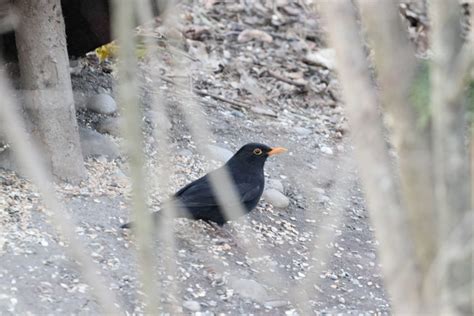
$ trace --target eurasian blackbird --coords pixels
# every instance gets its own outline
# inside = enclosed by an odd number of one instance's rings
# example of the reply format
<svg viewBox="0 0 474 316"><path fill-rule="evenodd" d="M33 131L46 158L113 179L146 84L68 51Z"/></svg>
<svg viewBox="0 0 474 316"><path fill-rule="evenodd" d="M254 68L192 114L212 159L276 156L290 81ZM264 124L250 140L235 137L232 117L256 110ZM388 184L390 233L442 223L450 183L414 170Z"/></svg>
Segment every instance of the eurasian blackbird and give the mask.
<svg viewBox="0 0 474 316"><path fill-rule="evenodd" d="M242 206L247 213L254 209L258 203L264 190L264 165L268 157L277 154L288 151L285 148L279 147L272 148L263 144L255 143L250 143L245 145L241 148L230 158L225 165L198 179L185 186L173 195L173 200L176 206L174 217L180 217L198 219L222 225L227 221L235 218L228 218L220 205L210 182L210 174L218 172L222 172L222 168L227 168L229 174L233 182ZM155 221L159 221L164 216L162 212L154 212ZM130 228L132 223L123 224L121 228Z"/></svg>

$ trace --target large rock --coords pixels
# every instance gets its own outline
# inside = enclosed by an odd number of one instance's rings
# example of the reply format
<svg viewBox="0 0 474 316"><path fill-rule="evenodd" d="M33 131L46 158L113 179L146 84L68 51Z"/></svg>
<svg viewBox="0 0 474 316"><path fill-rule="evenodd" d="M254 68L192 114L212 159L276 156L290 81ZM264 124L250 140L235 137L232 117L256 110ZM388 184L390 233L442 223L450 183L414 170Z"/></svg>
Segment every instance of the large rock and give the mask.
<svg viewBox="0 0 474 316"><path fill-rule="evenodd" d="M277 179L268 179L266 185L267 188L270 189L274 189L278 191L283 193L284 191L284 187L281 181Z"/></svg>
<svg viewBox="0 0 474 316"><path fill-rule="evenodd" d="M76 110L83 109L85 109L87 105L88 99L88 98L84 92L82 91L73 91L73 97Z"/></svg>
<svg viewBox="0 0 474 316"><path fill-rule="evenodd" d="M16 164L13 156L10 149L6 149L2 151L0 151L0 169L13 170L17 170L17 166Z"/></svg>
<svg viewBox="0 0 474 316"><path fill-rule="evenodd" d="M229 286L234 289L234 291L242 297L252 299L258 302L262 303L266 302L269 298L267 291L264 286L257 282L253 280L249 279L243 279L235 277L229 277Z"/></svg>
<svg viewBox="0 0 474 316"><path fill-rule="evenodd" d="M214 145L208 145L208 149L210 153L211 158L215 160L223 162L227 162L233 155L233 154L230 150Z"/></svg>
<svg viewBox="0 0 474 316"><path fill-rule="evenodd" d="M104 156L109 159L113 159L117 158L120 154L118 147L111 139L91 129L79 127L79 131L82 150L84 157L91 157Z"/></svg>
<svg viewBox="0 0 474 316"><path fill-rule="evenodd" d="M104 114L108 115L113 114L117 111L117 105L115 101L110 95L105 93L101 93L90 97L87 101L86 108L97 113Z"/></svg>
<svg viewBox="0 0 474 316"><path fill-rule="evenodd" d="M109 134L113 136L119 137L121 134L121 126L122 120L118 117L109 117L99 122L97 126L97 130L101 133L105 134Z"/></svg>
<svg viewBox="0 0 474 316"><path fill-rule="evenodd" d="M153 127L158 128L162 130L168 130L172 128L172 124L169 119L167 115L158 111L156 111L152 110L145 113L147 117L151 122L153 126Z"/></svg>
<svg viewBox="0 0 474 316"><path fill-rule="evenodd" d="M263 198L269 203L275 207L278 208L284 208L288 207L290 202L288 198L282 193L279 191L275 189L266 189L263 194Z"/></svg>
<svg viewBox="0 0 474 316"><path fill-rule="evenodd" d="M195 312L197 312L201 310L201 307L199 302L191 300L188 300L183 302L183 307L190 311Z"/></svg>

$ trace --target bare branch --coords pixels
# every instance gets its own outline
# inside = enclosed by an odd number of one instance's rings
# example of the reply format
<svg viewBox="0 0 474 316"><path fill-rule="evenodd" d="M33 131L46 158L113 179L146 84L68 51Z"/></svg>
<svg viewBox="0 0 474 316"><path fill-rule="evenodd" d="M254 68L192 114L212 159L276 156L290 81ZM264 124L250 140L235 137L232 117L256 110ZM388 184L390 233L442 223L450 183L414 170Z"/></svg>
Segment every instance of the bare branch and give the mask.
<svg viewBox="0 0 474 316"><path fill-rule="evenodd" d="M138 245L138 257L141 270L140 275L146 297L146 311L150 314L154 313L153 305L156 301L155 294L155 282L153 278L153 249L152 234L153 222L147 208L146 202L147 192L144 169L143 139L141 128L141 113L138 101L138 86L136 73L137 69L137 61L135 56L134 25L135 10L133 1L123 0L114 0L113 5L113 17L112 21L114 36L119 42L118 54L120 59L118 63L119 78L118 85L118 98L122 106L125 123L123 127L123 133L126 143L129 160L132 185L132 206L136 223L135 233Z"/></svg>
<svg viewBox="0 0 474 316"><path fill-rule="evenodd" d="M362 45L362 41L352 4L348 1L325 1L320 4L327 23L330 43L336 50L336 55L339 75L341 80L349 121L357 132L352 136L356 147L356 155L371 217L375 227L377 239L381 242L380 255L386 284L393 301L394 310L400 313L407 312L413 313L420 310L419 301L419 287L420 283L416 271L407 231L405 215L402 208L397 186L393 175L377 105L377 98L370 80L370 75Z"/></svg>
<svg viewBox="0 0 474 316"><path fill-rule="evenodd" d="M390 116L392 140L398 152L401 184L404 203L408 210L411 232L415 242L415 252L417 256L417 261L423 274L427 272L436 253L436 242L434 210L434 195L430 143L428 126L421 126L416 109L410 101L410 93L412 88L416 63L414 52L405 34L397 8L397 1L389 0L372 1L368 0L359 0L362 13L363 21L367 27L375 54L375 60L378 78L382 89L381 96L386 115Z"/></svg>

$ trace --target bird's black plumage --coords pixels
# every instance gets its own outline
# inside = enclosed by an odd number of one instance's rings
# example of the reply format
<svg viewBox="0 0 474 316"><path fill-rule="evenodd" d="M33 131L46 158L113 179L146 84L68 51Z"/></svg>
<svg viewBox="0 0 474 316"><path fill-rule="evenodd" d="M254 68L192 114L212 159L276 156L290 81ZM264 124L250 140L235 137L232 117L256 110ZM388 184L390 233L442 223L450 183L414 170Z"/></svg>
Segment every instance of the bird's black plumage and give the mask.
<svg viewBox="0 0 474 316"><path fill-rule="evenodd" d="M227 218L223 209L218 200L212 187L210 178L212 174L221 172L226 168L232 180L243 208L247 213L254 209L258 203L264 190L264 165L267 158L271 155L280 153L287 150L280 147L272 148L263 144L255 143L250 143L245 145L237 151L225 165L198 179L190 183L174 194L173 199L176 204L174 217L183 217L215 222L219 225L223 225L227 221L236 218ZM154 217L158 219L163 216L161 212L156 212ZM129 228L131 224L124 224L122 228Z"/></svg>

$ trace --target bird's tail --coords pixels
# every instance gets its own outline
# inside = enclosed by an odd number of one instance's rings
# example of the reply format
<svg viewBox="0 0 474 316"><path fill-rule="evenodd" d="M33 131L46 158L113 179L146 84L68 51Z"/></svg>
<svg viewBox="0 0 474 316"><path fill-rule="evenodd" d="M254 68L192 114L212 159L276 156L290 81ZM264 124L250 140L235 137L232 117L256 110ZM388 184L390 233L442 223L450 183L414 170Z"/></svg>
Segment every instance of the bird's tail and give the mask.
<svg viewBox="0 0 474 316"><path fill-rule="evenodd" d="M154 227L164 223L174 218L192 218L192 216L189 212L181 203L178 199L172 199L165 202L162 208L168 208L168 210L173 210L173 214L164 213L164 209L152 213ZM135 225L133 221L119 226L123 229L133 229Z"/></svg>
<svg viewBox="0 0 474 316"><path fill-rule="evenodd" d="M152 214L154 226L157 226L160 222L162 219L163 215L161 211L157 212L153 212ZM125 229L130 229L134 228L135 224L134 222L128 222L128 223L121 225L120 228Z"/></svg>
<svg viewBox="0 0 474 316"><path fill-rule="evenodd" d="M133 222L129 222L129 223L124 224L119 227L122 229L131 229L133 226Z"/></svg>

